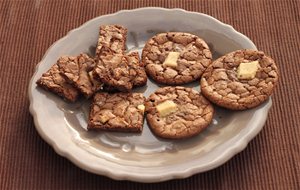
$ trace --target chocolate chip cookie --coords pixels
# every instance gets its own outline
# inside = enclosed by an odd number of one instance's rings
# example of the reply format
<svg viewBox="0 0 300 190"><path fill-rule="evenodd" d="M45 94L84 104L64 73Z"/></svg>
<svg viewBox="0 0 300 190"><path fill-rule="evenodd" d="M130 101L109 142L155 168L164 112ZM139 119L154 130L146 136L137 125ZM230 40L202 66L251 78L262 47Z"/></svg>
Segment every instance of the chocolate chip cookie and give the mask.
<svg viewBox="0 0 300 190"><path fill-rule="evenodd" d="M147 74L158 83L173 85L185 84L199 79L202 74L207 67L211 64L212 54L207 44L202 39L195 35L187 33L177 32L170 32L166 33L161 33L156 35L150 39L146 43L142 53L142 62L145 67Z"/></svg>
<svg viewBox="0 0 300 190"><path fill-rule="evenodd" d="M112 94L106 93L96 93L93 100L90 113L88 125L88 129L98 129L112 131L135 132L141 132L143 127L144 113L144 105L145 97L140 93L116 93Z"/></svg>
<svg viewBox="0 0 300 190"><path fill-rule="evenodd" d="M80 55L76 57L70 56L64 56L59 59L58 62L59 69L62 75L81 92L84 96L88 98L92 96L95 92L101 89L103 85L100 81L96 80L94 76L93 75L93 70L95 66L95 61L86 54L80 54Z"/></svg>
<svg viewBox="0 0 300 190"><path fill-rule="evenodd" d="M214 61L206 70L201 79L201 91L204 96L214 103L222 107L234 110L242 110L255 107L264 102L272 93L278 82L279 74L278 69L273 59L266 55L263 51L249 50L238 50L223 56Z"/></svg>
<svg viewBox="0 0 300 190"><path fill-rule="evenodd" d="M154 133L155 134L160 137L172 139L181 139L186 138L197 135L211 123L213 116L214 110L212 105L198 92L190 88L180 87L179 86L173 87L168 86L159 89L154 93L150 95L145 104L146 108L146 118L149 125Z"/></svg>

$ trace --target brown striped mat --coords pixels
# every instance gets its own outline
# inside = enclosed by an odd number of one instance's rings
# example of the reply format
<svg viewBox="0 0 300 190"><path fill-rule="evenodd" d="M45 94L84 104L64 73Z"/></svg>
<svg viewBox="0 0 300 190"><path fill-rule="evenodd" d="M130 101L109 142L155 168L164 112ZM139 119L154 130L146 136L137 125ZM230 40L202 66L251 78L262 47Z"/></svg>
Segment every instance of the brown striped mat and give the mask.
<svg viewBox="0 0 300 190"><path fill-rule="evenodd" d="M300 0L213 0L209 1L199 0L127 0L61 0L0 0L0 103L1 107L0 118L0 189L136 189L256 189L300 189L300 66ZM253 139L245 150L220 167L185 179L168 181L160 183L146 184L124 181L116 181L103 176L94 175L80 169L64 158L55 153L52 147L43 141L35 129L32 117L29 112L29 103L27 91L28 84L35 67L51 44L65 35L69 31L97 16L111 13L124 9L131 9L146 6L154 6L172 8L182 8L187 10L206 13L232 26L253 40L259 49L271 55L276 61L281 71L280 84L273 96L273 105L264 128L257 137Z"/></svg>

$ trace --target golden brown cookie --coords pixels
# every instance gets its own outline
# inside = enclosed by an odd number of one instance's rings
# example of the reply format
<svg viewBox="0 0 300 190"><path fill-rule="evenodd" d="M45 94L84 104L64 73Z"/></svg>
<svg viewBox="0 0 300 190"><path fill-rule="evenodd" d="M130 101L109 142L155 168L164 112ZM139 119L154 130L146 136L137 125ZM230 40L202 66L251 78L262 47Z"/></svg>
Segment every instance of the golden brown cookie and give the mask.
<svg viewBox="0 0 300 190"><path fill-rule="evenodd" d="M147 74L158 83L173 85L183 84L191 82L199 79L203 72L211 63L212 55L208 46L202 39L195 35L187 33L177 32L170 32L166 33L161 33L156 35L150 39L146 43L142 53L142 62L145 67Z"/></svg>
<svg viewBox="0 0 300 190"><path fill-rule="evenodd" d="M225 55L217 59L210 65L202 76L201 81L201 93L211 101L219 106L234 110L242 110L255 107L264 102L272 93L278 82L279 74L277 67L274 60L261 51L251 50L238 50Z"/></svg>
<svg viewBox="0 0 300 190"><path fill-rule="evenodd" d="M211 123L213 116L214 110L212 105L198 92L190 88L175 86L177 87L164 87L159 89L154 93L150 95L145 104L146 108L146 115L147 121L152 130L157 136L165 138L174 139L181 139L186 138L197 135Z"/></svg>

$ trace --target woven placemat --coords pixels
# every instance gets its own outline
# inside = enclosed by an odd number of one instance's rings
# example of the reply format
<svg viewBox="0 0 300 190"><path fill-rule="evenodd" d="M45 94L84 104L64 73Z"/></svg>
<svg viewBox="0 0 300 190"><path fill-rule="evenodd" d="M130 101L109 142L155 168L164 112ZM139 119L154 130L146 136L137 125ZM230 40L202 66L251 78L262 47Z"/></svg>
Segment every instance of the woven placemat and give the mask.
<svg viewBox="0 0 300 190"><path fill-rule="evenodd" d="M43 0L29 1L12 0L8 1L0 0L0 88L0 102L1 108L0 119L1 123L0 132L0 189L125 189L259 189L300 189L300 86L300 50L300 0L268 0L242 1L236 0L194 1L177 0L159 1L133 0L127 1L119 0L85 1L81 0L59 1ZM245 150L220 167L211 171L195 175L187 179L175 180L153 184L146 184L123 181L116 181L103 176L94 175L80 169L64 158L55 153L53 149L41 139L34 127L33 120L29 112L29 102L27 92L28 83L34 71L35 66L39 62L50 45L68 32L94 17L115 12L122 9L131 9L146 6L155 6L171 8L182 8L190 11L203 12L231 25L247 36L262 50L274 58L281 71L280 84L273 96L273 105L265 126L258 136L251 141Z"/></svg>

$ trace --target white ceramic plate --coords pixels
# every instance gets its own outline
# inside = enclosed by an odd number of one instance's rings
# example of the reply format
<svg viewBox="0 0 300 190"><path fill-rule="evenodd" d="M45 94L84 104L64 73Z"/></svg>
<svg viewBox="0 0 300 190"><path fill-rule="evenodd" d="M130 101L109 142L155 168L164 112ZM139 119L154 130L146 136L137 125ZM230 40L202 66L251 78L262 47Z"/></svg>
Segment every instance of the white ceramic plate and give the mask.
<svg viewBox="0 0 300 190"><path fill-rule="evenodd" d="M159 139L152 134L145 121L143 134L132 134L105 132L88 132L86 128L89 106L89 101L82 100L74 104L68 104L58 97L37 87L35 83L40 76L52 66L61 55L76 55L82 52L94 53L97 40L99 26L105 24L121 24L129 29L127 47L129 51L136 50L141 51L146 40L158 32L173 31L181 31L193 33L204 39L209 45L213 53L214 58L234 50L246 48L251 49L256 49L255 45L248 38L231 27L205 14L190 12L179 9L145 8L132 10L125 10L113 14L98 17L87 22L78 28L71 31L64 37L53 44L48 50L42 60L38 65L29 85L30 111L34 118L36 128L39 133L55 150L58 154L67 158L82 169L119 180L129 180L143 182L157 182L177 178L183 178L212 169L224 163L236 154L244 149L249 141L261 130L266 120L268 111L272 104L270 99L260 106L251 110L235 112L217 108L212 124L203 132L194 138L178 141ZM147 86L135 90L144 93L146 97L158 88L158 85L149 80ZM199 83L187 85L199 90Z"/></svg>

